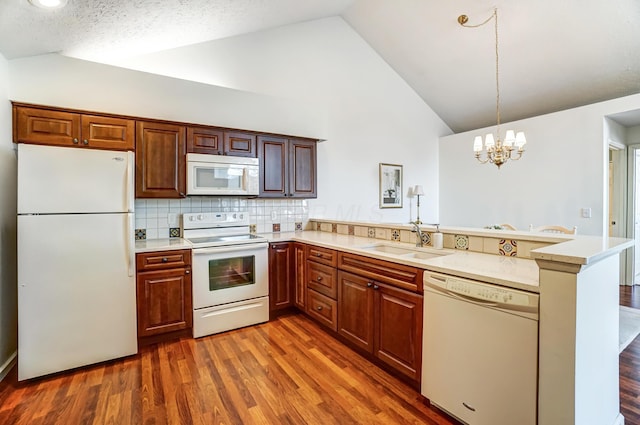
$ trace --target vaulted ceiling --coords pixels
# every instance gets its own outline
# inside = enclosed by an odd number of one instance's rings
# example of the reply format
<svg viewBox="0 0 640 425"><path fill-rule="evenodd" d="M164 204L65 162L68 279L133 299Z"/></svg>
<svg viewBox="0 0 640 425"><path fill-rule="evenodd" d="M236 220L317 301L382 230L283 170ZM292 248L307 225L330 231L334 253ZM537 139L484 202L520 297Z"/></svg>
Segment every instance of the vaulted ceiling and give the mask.
<svg viewBox="0 0 640 425"><path fill-rule="evenodd" d="M133 56L330 16L342 16L396 71L456 133L495 124L495 34L492 22L478 28L463 28L456 21L460 14L469 15L469 24L479 24L490 16L494 7L498 7L501 114L503 122L534 116L640 92L640 0L567 0L563 1L463 0L447 1L425 0L71 0L64 9L49 11L35 8L26 0L1 0L0 5L0 52L8 59L55 52L78 58L99 61L120 56Z"/></svg>

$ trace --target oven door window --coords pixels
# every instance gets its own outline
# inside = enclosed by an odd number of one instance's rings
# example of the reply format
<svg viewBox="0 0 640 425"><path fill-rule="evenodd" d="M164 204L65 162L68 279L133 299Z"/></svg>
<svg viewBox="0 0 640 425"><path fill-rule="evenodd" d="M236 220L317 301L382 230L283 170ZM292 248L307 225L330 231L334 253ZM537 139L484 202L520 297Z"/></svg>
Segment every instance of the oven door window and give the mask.
<svg viewBox="0 0 640 425"><path fill-rule="evenodd" d="M217 259L209 260L209 290L212 291L240 286L255 284L255 256L251 255L249 256L240 257Z"/></svg>
<svg viewBox="0 0 640 425"><path fill-rule="evenodd" d="M226 166L215 167L214 165L209 167L195 167L195 179L197 188L208 188L225 189L238 190L243 189L244 175L244 169L240 167Z"/></svg>

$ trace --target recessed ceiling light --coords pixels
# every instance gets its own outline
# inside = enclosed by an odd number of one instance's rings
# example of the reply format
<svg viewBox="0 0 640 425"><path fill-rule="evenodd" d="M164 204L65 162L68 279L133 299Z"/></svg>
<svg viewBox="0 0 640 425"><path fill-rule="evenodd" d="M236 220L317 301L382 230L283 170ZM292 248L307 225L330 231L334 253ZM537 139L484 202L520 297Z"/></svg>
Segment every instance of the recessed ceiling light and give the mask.
<svg viewBox="0 0 640 425"><path fill-rule="evenodd" d="M58 9L64 7L67 3L68 0L29 0L30 3L35 6L40 8L49 9Z"/></svg>

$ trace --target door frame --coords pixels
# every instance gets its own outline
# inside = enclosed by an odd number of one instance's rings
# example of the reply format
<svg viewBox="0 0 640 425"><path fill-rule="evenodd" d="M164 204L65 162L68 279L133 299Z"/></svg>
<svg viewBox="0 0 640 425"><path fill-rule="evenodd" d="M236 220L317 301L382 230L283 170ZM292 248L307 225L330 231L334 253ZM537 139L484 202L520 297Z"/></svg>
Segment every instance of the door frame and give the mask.
<svg viewBox="0 0 640 425"><path fill-rule="evenodd" d="M626 259L627 264L626 271L626 275L624 280L621 279L621 284L630 285L636 284L635 280L636 268L636 254L640 256L640 252L636 246L640 235L636 235L635 230L635 206L638 201L638 191L640 188L636 184L636 177L640 170L636 168L636 154L640 152L640 144L627 145L627 181L626 226L627 230L624 236L635 240L635 244L629 249L624 251L624 255L621 256L621 260Z"/></svg>

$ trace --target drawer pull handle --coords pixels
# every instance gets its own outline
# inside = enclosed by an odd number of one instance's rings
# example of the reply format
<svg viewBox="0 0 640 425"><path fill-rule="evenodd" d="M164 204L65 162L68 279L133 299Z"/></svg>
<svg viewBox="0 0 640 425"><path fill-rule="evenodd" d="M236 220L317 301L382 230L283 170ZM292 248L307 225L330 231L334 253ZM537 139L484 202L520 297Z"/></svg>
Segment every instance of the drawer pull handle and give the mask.
<svg viewBox="0 0 640 425"><path fill-rule="evenodd" d="M463 401L463 406L471 411L475 412L476 410L476 409L472 407L464 402Z"/></svg>
<svg viewBox="0 0 640 425"><path fill-rule="evenodd" d="M321 281L322 280L322 276L318 276L317 279L317 281Z"/></svg>
<svg viewBox="0 0 640 425"><path fill-rule="evenodd" d="M317 310L320 311L324 308L321 306L317 306Z"/></svg>
<svg viewBox="0 0 640 425"><path fill-rule="evenodd" d="M168 262L168 258L167 257L163 257L162 260L163 263L167 263Z"/></svg>

